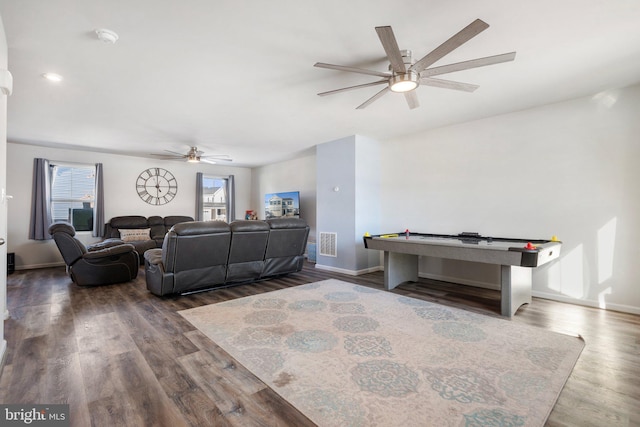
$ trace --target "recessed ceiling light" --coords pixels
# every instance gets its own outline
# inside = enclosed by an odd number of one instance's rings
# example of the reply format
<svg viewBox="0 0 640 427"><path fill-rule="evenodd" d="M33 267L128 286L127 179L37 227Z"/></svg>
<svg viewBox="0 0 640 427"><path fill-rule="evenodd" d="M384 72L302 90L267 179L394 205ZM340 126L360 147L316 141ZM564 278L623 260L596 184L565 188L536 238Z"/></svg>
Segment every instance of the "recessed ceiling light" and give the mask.
<svg viewBox="0 0 640 427"><path fill-rule="evenodd" d="M98 39L106 43L109 43L114 44L118 39L119 38L117 34L113 31L106 29L97 29L95 31L97 35Z"/></svg>
<svg viewBox="0 0 640 427"><path fill-rule="evenodd" d="M60 82L64 79L63 78L61 75L54 73L45 73L41 75L43 76L42 77L50 81L55 82Z"/></svg>

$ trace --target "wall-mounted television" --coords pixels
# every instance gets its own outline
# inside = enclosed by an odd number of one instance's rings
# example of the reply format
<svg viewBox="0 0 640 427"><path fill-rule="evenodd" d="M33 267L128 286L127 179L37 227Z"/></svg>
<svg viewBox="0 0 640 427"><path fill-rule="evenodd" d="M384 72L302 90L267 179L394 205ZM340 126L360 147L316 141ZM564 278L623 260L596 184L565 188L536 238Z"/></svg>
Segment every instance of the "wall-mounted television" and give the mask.
<svg viewBox="0 0 640 427"><path fill-rule="evenodd" d="M298 191L288 192L270 193L265 195L265 219L268 219L284 217L291 217L300 218L300 199Z"/></svg>

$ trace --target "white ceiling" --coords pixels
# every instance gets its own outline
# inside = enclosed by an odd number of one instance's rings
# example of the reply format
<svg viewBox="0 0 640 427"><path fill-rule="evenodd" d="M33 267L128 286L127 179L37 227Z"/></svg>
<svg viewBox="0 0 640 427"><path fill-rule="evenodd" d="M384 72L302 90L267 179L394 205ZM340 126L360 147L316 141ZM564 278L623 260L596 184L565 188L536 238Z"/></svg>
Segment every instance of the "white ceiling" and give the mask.
<svg viewBox="0 0 640 427"><path fill-rule="evenodd" d="M4 23L9 49L9 69L14 77L14 93L8 100L8 141L141 155L169 150L183 152L192 144L209 154L229 154L238 166L255 166L289 158L317 144L356 134L382 140L433 128L592 94L640 82L640 0L585 0L491 1L395 0L382 3L365 0L234 0L0 0L0 15ZM402 95L389 93L362 111L355 108L383 87L376 86L320 98L317 93L379 79L375 77L312 67L316 61L387 71L388 64L374 27L391 24L401 49L411 49L416 59L421 58L478 17L492 26L438 62L435 66L514 51L518 52L515 61L438 77L481 85L474 94L430 87L417 88L421 107L410 111ZM121 37L114 45L98 41L94 29L109 28ZM49 71L65 76L61 84L52 84L40 76Z"/></svg>

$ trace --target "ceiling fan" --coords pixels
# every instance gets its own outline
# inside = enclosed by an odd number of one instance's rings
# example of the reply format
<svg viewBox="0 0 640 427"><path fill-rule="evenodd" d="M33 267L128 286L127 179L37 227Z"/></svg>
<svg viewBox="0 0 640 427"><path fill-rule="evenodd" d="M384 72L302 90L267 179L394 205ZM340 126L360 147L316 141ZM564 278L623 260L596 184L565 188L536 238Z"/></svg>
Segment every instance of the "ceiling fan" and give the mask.
<svg viewBox="0 0 640 427"><path fill-rule="evenodd" d="M164 159L173 160L177 160L186 159L187 162L194 163L204 162L206 163L215 164L220 161L230 162L233 160L227 155L215 155L203 156L204 152L198 150L197 147L190 147L189 151L185 154L175 152L168 150L163 150L172 154L152 154L153 156L158 157Z"/></svg>
<svg viewBox="0 0 640 427"><path fill-rule="evenodd" d="M356 108L363 109L390 91L404 94L410 109L418 108L419 103L415 89L422 85L471 92L475 91L479 86L471 84L434 78L433 76L515 60L516 52L513 52L470 60L436 67L430 67L439 60L489 27L484 21L477 19L418 61L413 62L411 50L400 50L391 26L383 26L375 28L389 61L389 72L382 72L355 67L320 63L313 64L316 67L376 76L383 79L372 82L319 93L320 97L357 89L383 84L388 85Z"/></svg>

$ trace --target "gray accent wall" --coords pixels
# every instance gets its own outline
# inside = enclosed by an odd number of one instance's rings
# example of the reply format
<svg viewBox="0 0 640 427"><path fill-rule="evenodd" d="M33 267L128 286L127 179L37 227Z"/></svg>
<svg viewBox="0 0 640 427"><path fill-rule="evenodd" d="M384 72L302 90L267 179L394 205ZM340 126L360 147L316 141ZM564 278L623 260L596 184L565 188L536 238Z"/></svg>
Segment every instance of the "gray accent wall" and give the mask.
<svg viewBox="0 0 640 427"><path fill-rule="evenodd" d="M343 272L349 274L356 274L379 268L379 253L365 249L361 238L366 231L373 233L379 229L380 217L380 146L377 141L358 135L348 137L318 145L316 154L317 173L316 177L317 191L317 233L328 232L337 234L337 257L320 255L320 246L317 251L317 267Z"/></svg>

